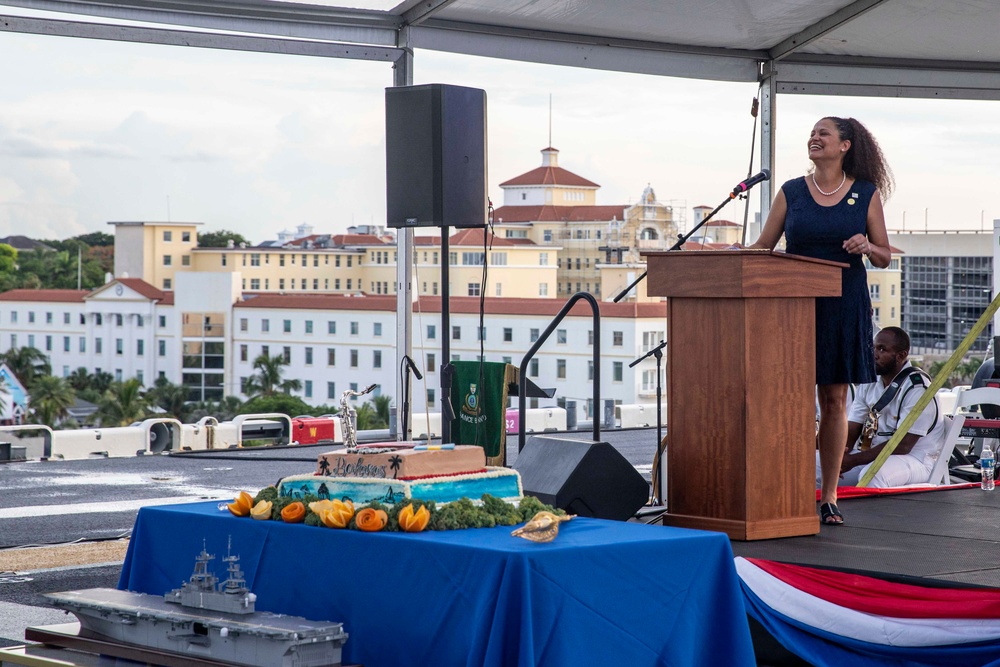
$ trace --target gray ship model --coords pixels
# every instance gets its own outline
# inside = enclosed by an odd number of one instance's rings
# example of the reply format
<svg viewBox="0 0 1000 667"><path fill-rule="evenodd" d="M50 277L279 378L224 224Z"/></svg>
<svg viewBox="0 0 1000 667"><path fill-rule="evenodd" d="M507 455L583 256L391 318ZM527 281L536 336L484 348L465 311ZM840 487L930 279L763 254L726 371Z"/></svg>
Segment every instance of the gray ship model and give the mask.
<svg viewBox="0 0 1000 667"><path fill-rule="evenodd" d="M228 578L220 584L207 565L215 558L204 549L197 557L194 571L189 580L162 597L113 589L101 588L45 594L53 605L77 615L83 634L135 646L253 667L325 667L341 665L341 649L347 638L341 623L311 621L303 618L255 611L256 596L248 589L239 564L239 556L230 555L223 559L228 565Z"/></svg>

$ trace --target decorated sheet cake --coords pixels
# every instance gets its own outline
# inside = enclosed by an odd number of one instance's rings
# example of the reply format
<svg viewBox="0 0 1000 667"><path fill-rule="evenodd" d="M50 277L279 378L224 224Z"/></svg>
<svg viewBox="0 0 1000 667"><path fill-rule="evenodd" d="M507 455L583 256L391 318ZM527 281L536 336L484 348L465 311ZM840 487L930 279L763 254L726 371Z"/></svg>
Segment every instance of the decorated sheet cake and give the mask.
<svg viewBox="0 0 1000 667"><path fill-rule="evenodd" d="M308 474L283 478L278 486L278 496L300 498L311 495L324 499L351 500L356 506L376 501L390 505L404 499L415 499L445 503L464 498L476 501L485 493L510 502L516 502L523 497L520 476L515 470L499 467L486 467L480 472L452 475L444 475L408 480L372 477L333 477Z"/></svg>
<svg viewBox="0 0 1000 667"><path fill-rule="evenodd" d="M376 501L391 504L407 499L413 499L446 503L465 498L478 502L484 493L516 504L523 496L520 477L516 471L501 467L486 467L483 447L447 444L438 445L393 442L342 448L318 456L316 474L285 477L278 486L278 494L283 497L300 498L310 495L323 499L350 500L358 506Z"/></svg>

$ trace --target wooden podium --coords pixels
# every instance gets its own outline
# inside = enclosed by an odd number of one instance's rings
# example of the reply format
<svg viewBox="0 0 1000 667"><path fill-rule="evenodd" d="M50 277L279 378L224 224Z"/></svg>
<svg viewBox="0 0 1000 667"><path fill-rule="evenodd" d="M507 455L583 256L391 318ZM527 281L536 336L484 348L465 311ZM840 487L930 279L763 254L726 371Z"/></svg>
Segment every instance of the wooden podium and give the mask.
<svg viewBox="0 0 1000 667"><path fill-rule="evenodd" d="M815 498L815 297L840 296L842 264L767 251L735 250L647 252L648 294L669 297L667 320L667 512L664 524L720 531L739 541L817 534L820 530Z"/></svg>

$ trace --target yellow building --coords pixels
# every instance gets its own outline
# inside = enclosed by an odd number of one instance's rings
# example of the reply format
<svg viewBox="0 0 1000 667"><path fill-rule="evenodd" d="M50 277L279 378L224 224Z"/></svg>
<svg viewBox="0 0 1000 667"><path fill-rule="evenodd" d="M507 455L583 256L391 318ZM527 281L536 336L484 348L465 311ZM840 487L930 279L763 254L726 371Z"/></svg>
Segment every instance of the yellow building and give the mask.
<svg viewBox="0 0 1000 667"><path fill-rule="evenodd" d="M197 244L197 228L203 223L137 222L110 222L115 228L115 247L114 266L115 276L139 278L156 287L166 290L172 290L176 271L188 271L193 269L193 251Z"/></svg>

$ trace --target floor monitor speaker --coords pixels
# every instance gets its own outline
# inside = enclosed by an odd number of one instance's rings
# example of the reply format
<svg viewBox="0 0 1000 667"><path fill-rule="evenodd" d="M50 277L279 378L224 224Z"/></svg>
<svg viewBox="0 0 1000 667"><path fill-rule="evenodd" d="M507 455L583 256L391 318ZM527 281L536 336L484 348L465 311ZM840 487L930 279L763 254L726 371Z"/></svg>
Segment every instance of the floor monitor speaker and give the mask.
<svg viewBox="0 0 1000 667"><path fill-rule="evenodd" d="M543 502L581 516L618 520L628 520L648 501L649 485L633 465L608 443L560 436L537 435L529 438L512 467L520 473L525 494L537 497Z"/></svg>
<svg viewBox="0 0 1000 667"><path fill-rule="evenodd" d="M462 227L485 227L487 214L486 94L484 90L443 84L424 85L386 88L386 150L387 226L394 228L439 226Z"/></svg>

